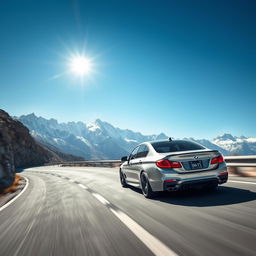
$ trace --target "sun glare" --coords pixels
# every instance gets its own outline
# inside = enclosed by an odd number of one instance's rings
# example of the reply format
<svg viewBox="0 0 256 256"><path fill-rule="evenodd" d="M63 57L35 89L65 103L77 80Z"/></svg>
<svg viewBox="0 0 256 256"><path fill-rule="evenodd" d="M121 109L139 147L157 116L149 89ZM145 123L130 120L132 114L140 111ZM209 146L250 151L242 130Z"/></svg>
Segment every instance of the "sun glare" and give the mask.
<svg viewBox="0 0 256 256"><path fill-rule="evenodd" d="M90 59L84 56L76 56L71 59L70 66L72 72L80 76L86 76L90 74L92 70L92 63Z"/></svg>

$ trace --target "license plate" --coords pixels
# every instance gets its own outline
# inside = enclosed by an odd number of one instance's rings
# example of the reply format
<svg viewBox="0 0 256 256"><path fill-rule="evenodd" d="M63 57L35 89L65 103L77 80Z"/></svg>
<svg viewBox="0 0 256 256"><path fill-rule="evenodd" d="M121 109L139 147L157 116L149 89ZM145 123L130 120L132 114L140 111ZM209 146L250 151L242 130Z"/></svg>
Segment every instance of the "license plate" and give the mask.
<svg viewBox="0 0 256 256"><path fill-rule="evenodd" d="M203 168L202 165L202 161L200 160L198 161L191 161L190 163L191 169L194 169L192 170L197 169L202 169Z"/></svg>

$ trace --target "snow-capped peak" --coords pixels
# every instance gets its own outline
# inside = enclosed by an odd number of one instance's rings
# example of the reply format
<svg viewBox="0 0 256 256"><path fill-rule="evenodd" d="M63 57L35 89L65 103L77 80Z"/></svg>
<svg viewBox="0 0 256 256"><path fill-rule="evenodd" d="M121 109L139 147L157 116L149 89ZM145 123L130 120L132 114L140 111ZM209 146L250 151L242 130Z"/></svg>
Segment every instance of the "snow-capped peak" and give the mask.
<svg viewBox="0 0 256 256"><path fill-rule="evenodd" d="M217 136L214 140L219 140L220 141L227 140L236 141L236 138L230 134L226 133L222 134L224 135Z"/></svg>
<svg viewBox="0 0 256 256"><path fill-rule="evenodd" d="M88 130L93 132L97 130L97 129L101 129L100 128L96 123L90 123L86 124L86 126Z"/></svg>

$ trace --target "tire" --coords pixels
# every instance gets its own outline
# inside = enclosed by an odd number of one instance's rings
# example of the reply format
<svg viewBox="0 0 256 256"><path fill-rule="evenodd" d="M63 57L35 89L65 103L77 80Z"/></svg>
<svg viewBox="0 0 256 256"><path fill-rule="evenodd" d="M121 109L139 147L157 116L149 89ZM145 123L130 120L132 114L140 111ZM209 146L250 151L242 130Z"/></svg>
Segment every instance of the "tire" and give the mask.
<svg viewBox="0 0 256 256"><path fill-rule="evenodd" d="M120 182L122 186L123 187L128 187L128 184L126 182L125 177L121 169L119 170L120 178Z"/></svg>
<svg viewBox="0 0 256 256"><path fill-rule="evenodd" d="M142 192L145 197L151 199L149 198L154 198L157 194L157 193L153 191L148 180L147 176L143 171L140 177L140 180Z"/></svg>

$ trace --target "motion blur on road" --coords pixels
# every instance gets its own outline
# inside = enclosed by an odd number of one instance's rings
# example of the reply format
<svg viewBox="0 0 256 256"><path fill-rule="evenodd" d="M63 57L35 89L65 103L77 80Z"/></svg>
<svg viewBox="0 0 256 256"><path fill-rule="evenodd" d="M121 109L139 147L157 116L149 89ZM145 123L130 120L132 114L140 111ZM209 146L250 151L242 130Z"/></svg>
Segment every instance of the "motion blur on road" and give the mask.
<svg viewBox="0 0 256 256"><path fill-rule="evenodd" d="M49 167L27 168L22 174L29 180L29 184L25 192L14 202L0 212L0 241L1 255L27 255L144 255L255 255L256 247L256 223L255 218L256 200L256 183L254 179L231 176L228 183L219 187L216 192L195 192L164 193L152 200L144 198L140 190L133 188L121 188L117 168L79 167Z"/></svg>

